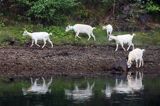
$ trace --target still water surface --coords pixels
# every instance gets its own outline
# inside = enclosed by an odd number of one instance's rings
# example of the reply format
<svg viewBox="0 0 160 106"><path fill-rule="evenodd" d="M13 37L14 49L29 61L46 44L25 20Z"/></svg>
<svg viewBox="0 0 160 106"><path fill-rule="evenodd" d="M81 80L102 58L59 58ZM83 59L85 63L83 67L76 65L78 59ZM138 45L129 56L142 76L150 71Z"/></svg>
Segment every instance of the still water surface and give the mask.
<svg viewBox="0 0 160 106"><path fill-rule="evenodd" d="M53 79L53 81L50 87L51 91L50 93L44 94L31 94L23 95L22 88L28 88L31 84L29 79L27 80L11 82L4 81L0 81L0 106L160 106L160 78L154 78L144 77L142 81L143 87L144 88L136 91L122 92L116 92L115 88L116 84L116 79L118 79L119 83L127 83L125 77L113 77L111 78L81 78L77 79L73 78L61 78ZM106 85L107 85L107 89L106 91L111 92L112 93L108 93L108 97L105 93ZM41 78L38 82L38 83L42 83L42 82ZM90 88L90 89L92 91L86 90ZM46 82L46 84L49 80L49 78Z"/></svg>

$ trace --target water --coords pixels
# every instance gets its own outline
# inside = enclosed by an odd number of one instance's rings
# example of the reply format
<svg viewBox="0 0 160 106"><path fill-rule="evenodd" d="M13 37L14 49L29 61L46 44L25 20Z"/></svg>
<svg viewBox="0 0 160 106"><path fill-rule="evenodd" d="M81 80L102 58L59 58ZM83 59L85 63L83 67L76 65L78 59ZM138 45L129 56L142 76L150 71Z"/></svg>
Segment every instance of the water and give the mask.
<svg viewBox="0 0 160 106"><path fill-rule="evenodd" d="M115 87L116 78L82 78L78 79L72 78L63 78L53 79L52 85L50 86L51 92L46 94L31 94L23 95L22 88L27 88L31 85L30 80L12 82L0 81L0 106L159 106L160 104L160 78L154 78L144 77L143 80L144 89L139 90L131 92L123 92L119 93L114 90L110 90L114 87ZM125 81L126 79L122 77L117 78L119 79L119 85L121 81L120 79L125 79L123 83L127 83ZM105 87L106 89L107 87L106 92L108 92L112 91L111 94L105 95ZM67 95L67 91L66 93L65 90L69 90L70 94ZM91 91L87 90L92 87L91 86L93 87ZM40 78L39 83L42 83L42 80ZM87 83L89 83L89 88L87 84ZM77 87L74 86L76 85ZM77 89L78 86L78 91Z"/></svg>

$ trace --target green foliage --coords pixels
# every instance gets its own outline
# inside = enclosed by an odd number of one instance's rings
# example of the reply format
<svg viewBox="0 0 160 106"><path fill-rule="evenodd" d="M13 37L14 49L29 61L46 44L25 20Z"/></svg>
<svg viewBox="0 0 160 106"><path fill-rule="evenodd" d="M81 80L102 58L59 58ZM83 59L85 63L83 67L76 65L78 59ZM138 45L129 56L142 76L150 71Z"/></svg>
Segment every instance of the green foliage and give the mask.
<svg viewBox="0 0 160 106"><path fill-rule="evenodd" d="M28 10L27 15L33 19L34 21L38 21L37 20L43 23L51 24L52 23L56 24L60 24L64 23L67 19L67 16L72 14L75 11L73 11L77 5L79 3L75 1L77 0L33 0L35 1L27 0L18 0L19 3L30 7Z"/></svg>
<svg viewBox="0 0 160 106"><path fill-rule="evenodd" d="M85 23L93 25L99 25L105 23L109 23L108 21L111 17L112 24L115 20L128 20L133 22L137 22L137 20L136 20L141 14L145 14L147 12L145 11L152 13L159 13L160 11L160 2L157 0L2 0L0 3L0 7L2 7L0 10L0 14L2 13L3 15L8 16L12 16L12 20L24 21L25 20L30 21L35 23L39 23L47 25L64 25L67 23L74 22Z"/></svg>
<svg viewBox="0 0 160 106"><path fill-rule="evenodd" d="M152 1L151 1L147 3L146 6L146 10L149 12L160 12L160 5L157 4Z"/></svg>
<svg viewBox="0 0 160 106"><path fill-rule="evenodd" d="M6 96L11 94L14 95L18 95L22 93L22 87L26 87L30 85L25 81L19 81L15 83L6 83L2 80L0 80L0 86L1 84L0 89L0 96Z"/></svg>

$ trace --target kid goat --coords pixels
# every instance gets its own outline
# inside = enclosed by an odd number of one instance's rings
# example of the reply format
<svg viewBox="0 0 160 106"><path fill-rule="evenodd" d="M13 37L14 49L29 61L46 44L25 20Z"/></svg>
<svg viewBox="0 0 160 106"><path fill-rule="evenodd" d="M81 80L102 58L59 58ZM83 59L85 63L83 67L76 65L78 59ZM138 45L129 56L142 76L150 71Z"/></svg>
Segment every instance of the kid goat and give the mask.
<svg viewBox="0 0 160 106"><path fill-rule="evenodd" d="M136 61L136 66L137 68L143 66L144 64L143 57L143 53L145 50L146 49L141 49L137 48L135 49L130 52L129 52L127 64L128 68L130 68L132 64L132 61ZM139 60L139 64L138 66L138 62Z"/></svg>
<svg viewBox="0 0 160 106"><path fill-rule="evenodd" d="M23 32L23 36L27 36L27 35L31 37L32 39L32 43L30 47L32 47L35 41L35 44L39 47L41 46L38 44L37 43L38 40L43 40L44 44L43 44L42 48L44 48L46 44L47 39L48 41L51 45L52 48L53 46L53 44L49 37L51 34L52 36L52 33L42 32L35 32L31 33L26 30Z"/></svg>
<svg viewBox="0 0 160 106"><path fill-rule="evenodd" d="M82 37L79 37L80 32L81 33L84 33L88 35L88 40L90 40L91 36L95 39L93 40L96 40L95 35L93 33L93 29L94 29L96 28L89 25L81 24L75 24L74 26L70 26L70 25L67 26L65 31L67 32L71 30L74 30L75 34L76 32L75 39L76 37L80 38Z"/></svg>
<svg viewBox="0 0 160 106"><path fill-rule="evenodd" d="M113 30L113 29L112 25L108 24L108 25L102 27L102 29L107 31L107 35L111 35Z"/></svg>
<svg viewBox="0 0 160 106"><path fill-rule="evenodd" d="M134 43L133 45L132 40L135 35L134 32L131 36L131 34L119 35L115 36L111 35L109 35L109 41L114 40L115 40L116 44L116 48L115 51L119 50L118 49L118 45L119 43L122 47L125 52L126 50L123 45L126 44L128 44L127 52L129 49L131 45L134 50Z"/></svg>

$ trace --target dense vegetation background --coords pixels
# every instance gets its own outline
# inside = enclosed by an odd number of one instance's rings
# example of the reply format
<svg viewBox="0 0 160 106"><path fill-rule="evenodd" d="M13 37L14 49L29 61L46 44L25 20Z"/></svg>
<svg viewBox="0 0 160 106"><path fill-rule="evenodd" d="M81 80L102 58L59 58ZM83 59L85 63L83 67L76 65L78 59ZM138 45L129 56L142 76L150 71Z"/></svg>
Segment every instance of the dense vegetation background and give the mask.
<svg viewBox="0 0 160 106"><path fill-rule="evenodd" d="M95 30L95 35L99 36L99 40L98 44L106 44L106 33L100 30L102 25L111 24L113 25L115 33L135 32L139 33L136 42L141 41L139 43L160 44L159 30L160 26L160 0L0 0L0 28L3 30L0 30L0 35L1 37L0 42L6 42L13 43L10 41L17 42L19 44L23 44L26 42L26 38L22 37L23 27L30 31L40 31L38 30L49 31L54 33L54 42L58 44L59 43L74 43L78 41L74 40L73 33L64 33L64 29L67 24L82 23L89 24L97 27L96 32ZM78 42L83 42L83 39ZM146 32L148 33L141 33Z"/></svg>

